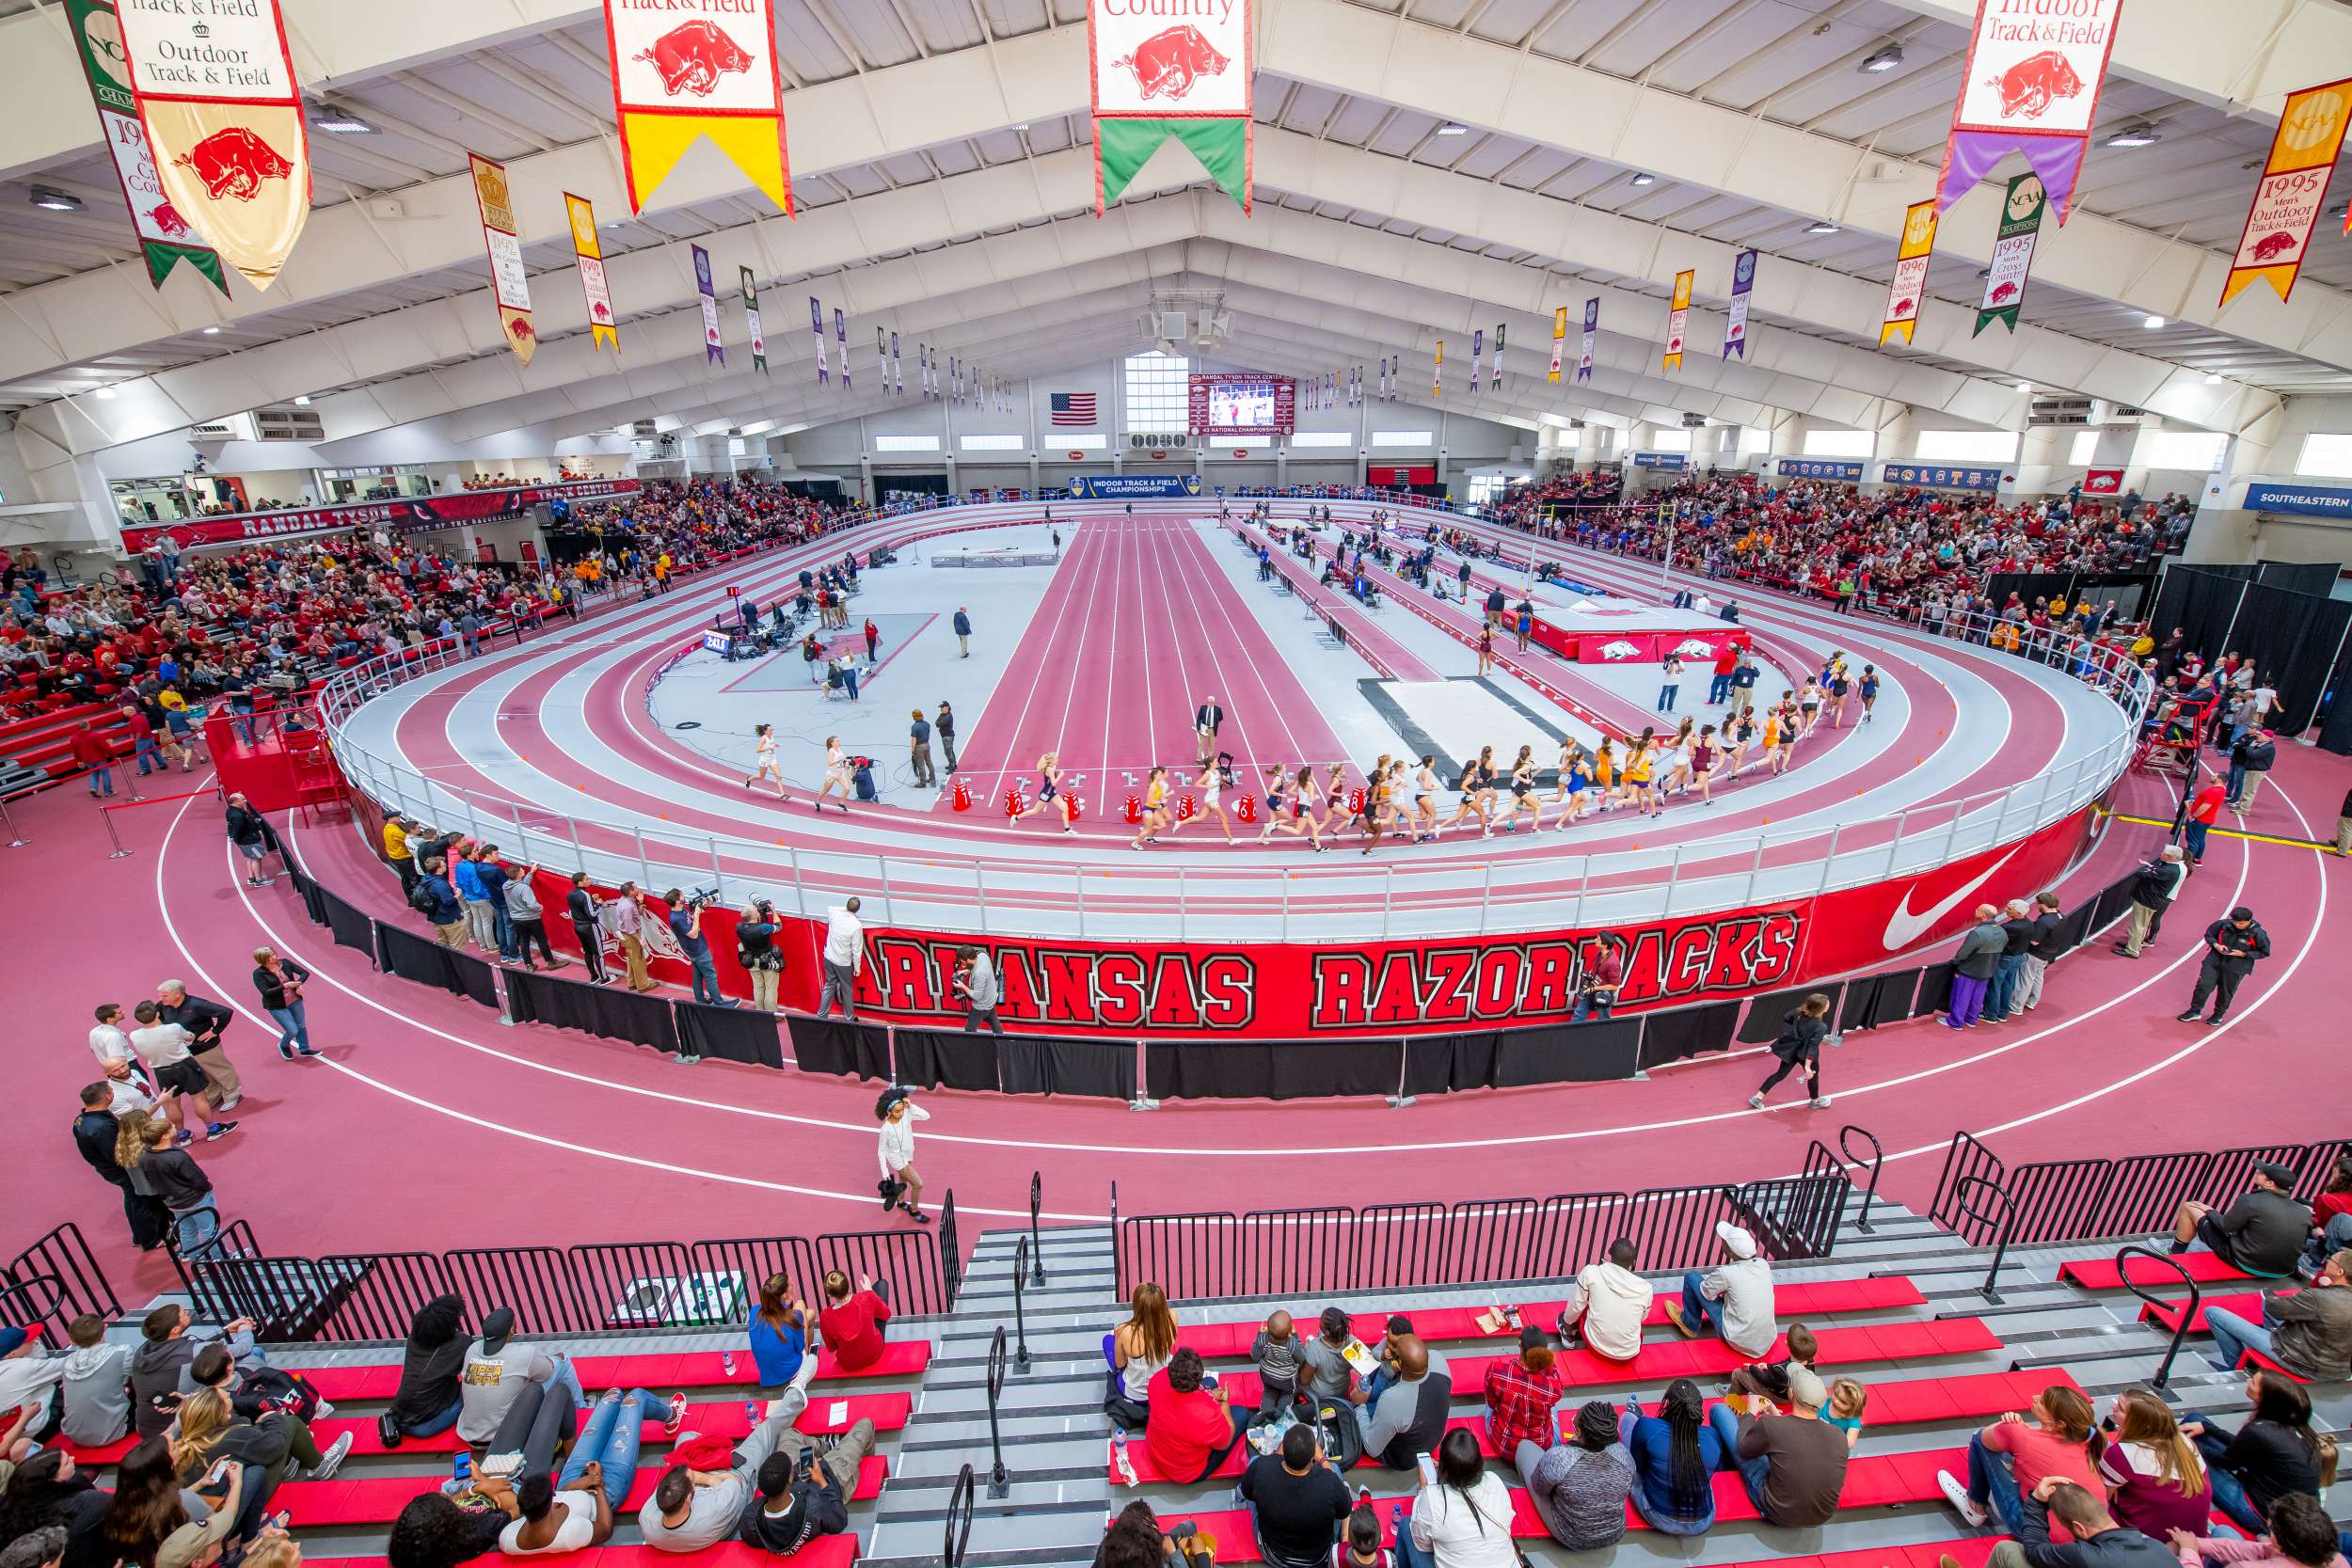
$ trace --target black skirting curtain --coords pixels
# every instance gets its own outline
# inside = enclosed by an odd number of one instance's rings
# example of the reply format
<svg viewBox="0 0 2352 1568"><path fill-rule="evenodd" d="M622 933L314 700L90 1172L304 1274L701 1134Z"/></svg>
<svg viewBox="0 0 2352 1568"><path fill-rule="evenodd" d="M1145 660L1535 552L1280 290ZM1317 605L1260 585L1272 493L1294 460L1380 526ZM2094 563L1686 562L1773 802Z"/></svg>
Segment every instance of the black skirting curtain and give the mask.
<svg viewBox="0 0 2352 1568"><path fill-rule="evenodd" d="M1831 1000L1831 1016L1835 1017L1844 987L1841 983L1833 983L1797 987L1752 999L1737 1037L1742 1044L1762 1044L1775 1039L1783 1028L1787 1014L1798 1006L1807 996L1818 993L1824 994Z"/></svg>
<svg viewBox="0 0 2352 1568"><path fill-rule="evenodd" d="M821 1020L803 1015L787 1015L787 1027L795 1066L803 1070L888 1082L891 1076L889 1032L883 1025L830 1018Z"/></svg>
<svg viewBox="0 0 2352 1568"><path fill-rule="evenodd" d="M1395 1092L1403 1047L1397 1038L1340 1040L1145 1042L1148 1093L1154 1099L1286 1099L1383 1095Z"/></svg>
<svg viewBox="0 0 2352 1568"><path fill-rule="evenodd" d="M995 1091L998 1087L998 1053L993 1034L901 1027L896 1031L897 1082L911 1087L929 1089L943 1086L955 1089Z"/></svg>
<svg viewBox="0 0 2352 1568"><path fill-rule="evenodd" d="M332 892L320 888L326 919L335 943L368 954L373 959L377 950L373 919Z"/></svg>
<svg viewBox="0 0 2352 1568"><path fill-rule="evenodd" d="M667 1053L678 1051L678 1039L671 1004L654 997L620 991L591 983L558 979L544 974L511 970L507 972L508 1016L516 1022L539 1022L628 1041Z"/></svg>
<svg viewBox="0 0 2352 1568"><path fill-rule="evenodd" d="M483 1006L496 1009L500 1005L496 980L490 963L475 956L444 949L454 983L452 989Z"/></svg>
<svg viewBox="0 0 2352 1568"><path fill-rule="evenodd" d="M684 1001L672 1004L680 1044L684 1053L780 1069L784 1065L776 1015L750 1007L734 1008Z"/></svg>
<svg viewBox="0 0 2352 1568"><path fill-rule="evenodd" d="M1644 1069L1726 1048L1732 1043L1740 1006L1737 999L1645 1013L1639 1065Z"/></svg>
<svg viewBox="0 0 2352 1568"><path fill-rule="evenodd" d="M299 869L290 866L289 875L294 889L302 899L307 916L314 925L327 926L329 922L325 899L326 895L318 883Z"/></svg>
<svg viewBox="0 0 2352 1568"><path fill-rule="evenodd" d="M1918 987L1912 1003L1910 1017L1927 1016L1946 1009L1949 1001L1951 983L1957 965L1948 961L1922 967Z"/></svg>
<svg viewBox="0 0 2352 1568"><path fill-rule="evenodd" d="M1413 1096L1444 1093L1463 1088L1486 1086L1494 1075L1500 1035L1492 1031L1481 1033L1410 1037L1406 1041L1406 1093Z"/></svg>
<svg viewBox="0 0 2352 1568"><path fill-rule="evenodd" d="M379 921L374 926L376 963L380 970L411 981L466 995L470 992L453 960L463 957L433 941L422 939Z"/></svg>
<svg viewBox="0 0 2352 1568"><path fill-rule="evenodd" d="M1571 1025L1564 1024L1502 1032L1498 1038L1490 1080L1491 1087L1509 1087L1568 1082L1591 1082L1629 1078L1637 1070L1638 1047L1644 1022L1639 1016L1629 1016Z"/></svg>
<svg viewBox="0 0 2352 1568"><path fill-rule="evenodd" d="M1082 1037L1009 1035L997 1042L1000 1088L1007 1094L1083 1096L1132 1101L1136 1087L1136 1046L1133 1040L1101 1040Z"/></svg>

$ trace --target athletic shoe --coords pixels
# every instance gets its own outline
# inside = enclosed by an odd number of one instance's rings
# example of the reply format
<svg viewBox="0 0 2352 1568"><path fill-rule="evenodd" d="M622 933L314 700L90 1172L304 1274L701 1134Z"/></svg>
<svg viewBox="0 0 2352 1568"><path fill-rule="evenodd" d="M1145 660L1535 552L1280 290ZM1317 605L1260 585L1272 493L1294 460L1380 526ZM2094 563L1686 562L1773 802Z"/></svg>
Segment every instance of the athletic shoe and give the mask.
<svg viewBox="0 0 2352 1568"><path fill-rule="evenodd" d="M1830 1097L1822 1096L1811 1100L1810 1107L1814 1109L1822 1109L1830 1107L1832 1101Z"/></svg>
<svg viewBox="0 0 2352 1568"><path fill-rule="evenodd" d="M1985 1509L1971 1499L1964 1484L1948 1472L1939 1470L1937 1479L1944 1495L1966 1523L1973 1527L1981 1528L1989 1522L1989 1516Z"/></svg>
<svg viewBox="0 0 2352 1568"><path fill-rule="evenodd" d="M313 1048L306 1048L299 1051L297 1054L303 1057L319 1057L323 1053Z"/></svg>
<svg viewBox="0 0 2352 1568"><path fill-rule="evenodd" d="M675 1437L682 1428L688 1405L687 1397L681 1392L674 1393L666 1404L668 1414L664 1420L663 1427L665 1435Z"/></svg>
<svg viewBox="0 0 2352 1568"><path fill-rule="evenodd" d="M323 1481L331 1478L337 1471L353 1446L354 1436L353 1433L345 1432L337 1437L322 1455L321 1464L307 1469L305 1479L315 1481Z"/></svg>
<svg viewBox="0 0 2352 1568"><path fill-rule="evenodd" d="M1664 1306L1664 1312L1670 1323L1683 1338L1695 1338L1699 1337L1699 1331L1689 1324L1684 1318L1682 1305L1679 1301L1669 1301Z"/></svg>
<svg viewBox="0 0 2352 1568"><path fill-rule="evenodd" d="M192 1131L183 1128L174 1141L174 1147L184 1147L195 1140L195 1134Z"/></svg>
<svg viewBox="0 0 2352 1568"><path fill-rule="evenodd" d="M1752 1096L1748 1103L1751 1108L1761 1109L1765 1103L1765 1096L1761 1091Z"/></svg>
<svg viewBox="0 0 2352 1568"><path fill-rule="evenodd" d="M294 1045L288 1041L280 1041L277 1047L281 1059L290 1061L294 1059L295 1053Z"/></svg>
<svg viewBox="0 0 2352 1568"><path fill-rule="evenodd" d="M2176 1021L2185 1022L2198 1022L2201 1016L2198 1011L2192 1009L2176 1016Z"/></svg>
<svg viewBox="0 0 2352 1568"><path fill-rule="evenodd" d="M335 1408L331 1402L323 1399L318 1401L317 1404L313 1413L313 1418L322 1419L331 1416Z"/></svg>
<svg viewBox="0 0 2352 1568"><path fill-rule="evenodd" d="M206 1136L208 1141L218 1140L233 1131L241 1124L234 1120L212 1122L208 1125Z"/></svg>

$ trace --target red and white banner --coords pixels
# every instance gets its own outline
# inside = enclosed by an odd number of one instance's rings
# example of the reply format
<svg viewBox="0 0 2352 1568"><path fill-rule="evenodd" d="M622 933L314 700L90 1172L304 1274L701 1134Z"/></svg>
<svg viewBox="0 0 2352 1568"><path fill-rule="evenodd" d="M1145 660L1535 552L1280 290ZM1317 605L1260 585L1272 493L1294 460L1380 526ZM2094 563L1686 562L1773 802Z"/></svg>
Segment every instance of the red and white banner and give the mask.
<svg viewBox="0 0 2352 1568"><path fill-rule="evenodd" d="M2021 153L2042 182L2063 226L2085 154L2123 0L1979 0L1936 190L1939 213L1993 172L2011 150ZM2226 27L2228 19L2217 10L2210 24Z"/></svg>
<svg viewBox="0 0 2352 1568"><path fill-rule="evenodd" d="M469 152L469 159L494 289L494 298L501 332L518 359L527 366L536 351L528 282L504 165Z"/></svg>
<svg viewBox="0 0 2352 1568"><path fill-rule="evenodd" d="M592 337L592 353L609 345L619 354L617 327L591 200L567 192L564 197L569 223L575 243L575 263L581 284Z"/></svg>
<svg viewBox="0 0 2352 1568"><path fill-rule="evenodd" d="M2219 299L2222 307L2257 280L2268 283L2284 302L2291 293L2316 228L2352 111L2352 78L2290 93L2282 109L2280 125ZM2352 214L2347 214L2347 230L2352 232Z"/></svg>
<svg viewBox="0 0 2352 1568"><path fill-rule="evenodd" d="M640 482L632 479L578 481L460 492L447 495L206 517L123 528L120 538L127 552L137 553L167 532L188 547L383 528L395 531L415 531L515 515L540 502L594 500L632 495L640 489Z"/></svg>
<svg viewBox="0 0 2352 1568"><path fill-rule="evenodd" d="M1917 311L1924 293L1939 214L1934 199L1931 198L1908 206L1899 246L1899 260L1891 280L1879 341L1881 347L1893 337L1899 336L1907 344L1913 342Z"/></svg>
<svg viewBox="0 0 2352 1568"><path fill-rule="evenodd" d="M1682 367L1684 342L1694 278L1694 269L1680 271L1676 277L1670 306L1665 351L1661 361L1663 370L1677 371Z"/></svg>
<svg viewBox="0 0 2352 1568"><path fill-rule="evenodd" d="M2124 468L2092 468L2087 470L2081 482L2081 490L2084 495L2104 497L2120 496L2123 488Z"/></svg>
<svg viewBox="0 0 2352 1568"><path fill-rule="evenodd" d="M698 137L706 136L786 214L793 213L782 104L782 84L771 0L605 0L608 43L623 162L631 213L642 212L647 198Z"/></svg>

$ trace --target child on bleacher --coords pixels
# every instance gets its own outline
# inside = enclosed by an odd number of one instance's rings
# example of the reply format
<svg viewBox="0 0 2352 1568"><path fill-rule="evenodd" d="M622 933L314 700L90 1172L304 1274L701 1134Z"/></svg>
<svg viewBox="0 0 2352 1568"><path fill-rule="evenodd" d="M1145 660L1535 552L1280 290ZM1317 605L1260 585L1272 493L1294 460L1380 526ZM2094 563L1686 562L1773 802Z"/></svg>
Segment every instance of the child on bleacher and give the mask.
<svg viewBox="0 0 2352 1568"><path fill-rule="evenodd" d="M1790 1402L1788 1370L1793 1363L1814 1371L1819 1339L1806 1325L1795 1323L1788 1328L1784 1343L1788 1354L1781 1361L1752 1363L1735 1370L1731 1375L1726 1401L1736 1412L1754 1414L1762 1401L1783 1407Z"/></svg>
<svg viewBox="0 0 2352 1568"><path fill-rule="evenodd" d="M1849 1452L1858 1445L1867 1396L1866 1387L1852 1377L1838 1377L1830 1384L1830 1403L1820 1417L1824 1422L1844 1432Z"/></svg>
<svg viewBox="0 0 2352 1568"><path fill-rule="evenodd" d="M1263 1390L1258 1411L1248 1421L1251 1428L1276 1422L1296 1399L1301 1364L1291 1314L1279 1308L1270 1314L1253 1342L1250 1357L1259 1370Z"/></svg>
<svg viewBox="0 0 2352 1568"><path fill-rule="evenodd" d="M1382 1528L1369 1497L1361 1497L1350 1515L1343 1541L1335 1545L1332 1558L1333 1568L1392 1568L1393 1560L1382 1544Z"/></svg>

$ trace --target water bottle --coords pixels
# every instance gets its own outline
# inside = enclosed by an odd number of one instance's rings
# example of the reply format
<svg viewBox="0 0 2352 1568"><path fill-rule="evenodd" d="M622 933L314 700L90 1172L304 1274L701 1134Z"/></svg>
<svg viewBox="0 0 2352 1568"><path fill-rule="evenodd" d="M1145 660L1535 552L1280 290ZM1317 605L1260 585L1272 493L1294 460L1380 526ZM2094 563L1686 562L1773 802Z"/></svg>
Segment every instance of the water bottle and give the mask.
<svg viewBox="0 0 2352 1568"><path fill-rule="evenodd" d="M764 1418L765 1411L762 1402L756 1400L750 1400L745 1402L747 1424L749 1430L755 1432Z"/></svg>
<svg viewBox="0 0 2352 1568"><path fill-rule="evenodd" d="M1114 1459L1123 1485L1133 1486L1138 1484L1138 1478L1129 1454L1128 1444L1128 1434L1124 1428L1115 1428L1112 1438Z"/></svg>
<svg viewBox="0 0 2352 1568"><path fill-rule="evenodd" d="M735 1370L735 1362L731 1349L723 1351L723 1372L727 1379L732 1380Z"/></svg>

